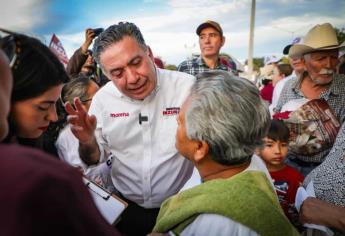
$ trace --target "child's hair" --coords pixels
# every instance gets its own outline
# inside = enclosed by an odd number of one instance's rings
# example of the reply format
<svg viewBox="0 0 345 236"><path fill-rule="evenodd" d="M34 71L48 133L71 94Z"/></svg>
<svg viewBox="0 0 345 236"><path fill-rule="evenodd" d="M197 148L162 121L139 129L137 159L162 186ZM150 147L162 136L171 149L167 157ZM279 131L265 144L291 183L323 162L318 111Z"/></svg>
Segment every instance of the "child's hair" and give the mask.
<svg viewBox="0 0 345 236"><path fill-rule="evenodd" d="M289 138L289 130L282 120L272 119L271 122L271 124L268 132L267 135L268 138L273 140L276 141L281 141L288 142Z"/></svg>

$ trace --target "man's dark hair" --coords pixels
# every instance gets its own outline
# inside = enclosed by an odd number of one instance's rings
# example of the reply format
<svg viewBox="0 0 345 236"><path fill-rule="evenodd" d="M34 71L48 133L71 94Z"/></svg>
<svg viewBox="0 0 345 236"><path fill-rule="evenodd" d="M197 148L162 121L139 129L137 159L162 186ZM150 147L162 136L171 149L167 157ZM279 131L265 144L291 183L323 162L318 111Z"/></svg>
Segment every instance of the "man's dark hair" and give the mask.
<svg viewBox="0 0 345 236"><path fill-rule="evenodd" d="M271 124L267 134L267 137L275 141L281 141L288 142L289 138L289 133L290 133L288 128L282 120L273 119L272 121L271 119Z"/></svg>
<svg viewBox="0 0 345 236"><path fill-rule="evenodd" d="M122 40L124 36L128 36L131 37L137 41L140 47L144 49L146 52L147 46L143 37L139 29L134 23L124 22L120 22L109 27L97 37L94 43L93 50L93 55L96 62L102 67L100 63L100 56L103 51L108 47L113 44Z"/></svg>

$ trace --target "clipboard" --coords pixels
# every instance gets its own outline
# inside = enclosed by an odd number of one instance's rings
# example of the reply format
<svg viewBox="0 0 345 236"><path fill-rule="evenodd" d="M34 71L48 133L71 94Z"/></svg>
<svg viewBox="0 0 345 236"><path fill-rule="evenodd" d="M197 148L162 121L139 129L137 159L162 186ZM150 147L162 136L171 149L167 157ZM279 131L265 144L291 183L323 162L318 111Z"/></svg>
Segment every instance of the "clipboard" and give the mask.
<svg viewBox="0 0 345 236"><path fill-rule="evenodd" d="M128 203L127 203L118 197L116 195L112 194L100 186L86 178L87 177L83 177L83 181L91 194L94 201L99 211L109 224L115 225L119 219L119 217L128 205Z"/></svg>

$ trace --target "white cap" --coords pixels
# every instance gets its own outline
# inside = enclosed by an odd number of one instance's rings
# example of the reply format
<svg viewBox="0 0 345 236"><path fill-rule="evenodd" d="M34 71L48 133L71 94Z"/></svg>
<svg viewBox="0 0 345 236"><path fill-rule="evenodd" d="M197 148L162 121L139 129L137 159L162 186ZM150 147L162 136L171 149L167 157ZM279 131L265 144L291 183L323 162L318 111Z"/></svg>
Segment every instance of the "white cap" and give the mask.
<svg viewBox="0 0 345 236"><path fill-rule="evenodd" d="M276 63L280 61L280 59L279 59L274 55L270 55L272 56L266 56L264 60L264 64L267 65L274 63Z"/></svg>

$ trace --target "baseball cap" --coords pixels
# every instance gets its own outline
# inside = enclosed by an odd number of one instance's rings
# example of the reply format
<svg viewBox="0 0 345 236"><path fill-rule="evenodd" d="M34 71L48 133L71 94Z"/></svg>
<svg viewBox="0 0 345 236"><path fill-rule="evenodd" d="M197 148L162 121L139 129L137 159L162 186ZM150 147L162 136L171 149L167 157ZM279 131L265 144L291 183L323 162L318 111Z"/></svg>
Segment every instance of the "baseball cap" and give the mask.
<svg viewBox="0 0 345 236"><path fill-rule="evenodd" d="M276 63L280 61L280 58L276 57L278 56L272 55L270 56L266 56L264 59L264 63L265 65L269 65L273 63Z"/></svg>
<svg viewBox="0 0 345 236"><path fill-rule="evenodd" d="M292 43L284 47L283 52L284 55L288 55L290 49L292 45L302 42L302 37L297 37L293 39Z"/></svg>
<svg viewBox="0 0 345 236"><path fill-rule="evenodd" d="M214 21L209 20L203 23L198 26L196 31L197 35L200 35L201 31L206 28L208 27L212 27L213 28L219 32L221 36L223 36L223 32L221 27L220 27L219 23L218 23Z"/></svg>

